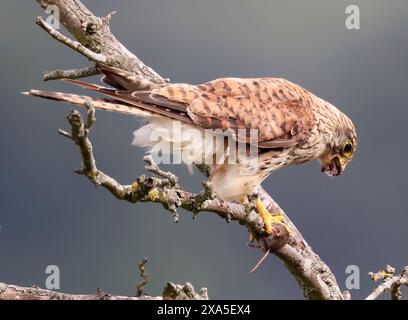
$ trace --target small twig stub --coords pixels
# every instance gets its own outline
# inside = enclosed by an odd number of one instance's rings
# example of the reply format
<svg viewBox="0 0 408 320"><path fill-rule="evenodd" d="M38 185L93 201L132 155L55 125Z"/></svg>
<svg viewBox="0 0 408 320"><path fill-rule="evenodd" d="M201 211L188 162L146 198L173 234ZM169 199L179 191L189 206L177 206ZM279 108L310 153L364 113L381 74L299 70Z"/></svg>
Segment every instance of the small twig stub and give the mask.
<svg viewBox="0 0 408 320"><path fill-rule="evenodd" d="M139 270L140 272L140 276L141 280L140 281L137 285L136 290L136 296L139 297L147 294L145 292L145 287L148 283L149 279L145 269L145 266L148 261L149 260L145 257L138 265Z"/></svg>

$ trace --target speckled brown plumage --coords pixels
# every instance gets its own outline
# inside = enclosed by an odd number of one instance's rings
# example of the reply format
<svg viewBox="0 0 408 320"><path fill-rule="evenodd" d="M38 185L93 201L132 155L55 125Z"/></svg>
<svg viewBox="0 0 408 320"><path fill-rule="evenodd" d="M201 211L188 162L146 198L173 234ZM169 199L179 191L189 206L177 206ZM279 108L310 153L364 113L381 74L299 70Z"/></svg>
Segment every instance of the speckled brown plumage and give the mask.
<svg viewBox="0 0 408 320"><path fill-rule="evenodd" d="M181 84L170 85L153 91L153 100L156 95L165 97L172 101L184 103L188 114L195 124L207 129L259 129L258 139L259 147L271 148L292 146L307 137L307 131L315 122L312 110L310 106L313 102L313 97L310 93L298 86L284 79L270 78L248 79L227 78L216 80L196 86Z"/></svg>
<svg viewBox="0 0 408 320"><path fill-rule="evenodd" d="M169 127L169 119L179 120L189 128L195 128L202 131L206 129L217 129L237 131L241 129L257 129L259 153L256 158L234 164L225 164L214 166L215 173L210 177L216 190L227 199L238 199L243 196L256 191L263 180L273 171L283 167L316 159L321 161L323 171L330 175L340 175L353 156L357 145L357 137L353 124L349 118L335 107L307 90L287 80L278 78L229 78L217 79L200 85L180 84L171 84L146 90L147 86L133 75L122 70L104 66L100 66L105 75L104 81L115 87L113 89L74 80L66 80L90 90L102 93L110 97L109 99L92 99L96 108L148 117L156 126L151 125L152 129ZM77 104L81 104L90 97L32 90L31 95ZM241 174L242 167L252 165L256 161L256 170L249 174ZM147 146L146 141L135 144ZM194 146L194 141L189 144Z"/></svg>

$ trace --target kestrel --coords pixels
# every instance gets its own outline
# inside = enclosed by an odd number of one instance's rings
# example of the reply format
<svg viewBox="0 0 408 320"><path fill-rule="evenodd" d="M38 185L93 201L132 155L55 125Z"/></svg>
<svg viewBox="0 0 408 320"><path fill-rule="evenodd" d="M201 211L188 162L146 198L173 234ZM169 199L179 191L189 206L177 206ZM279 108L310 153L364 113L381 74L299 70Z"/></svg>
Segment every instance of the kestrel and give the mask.
<svg viewBox="0 0 408 320"><path fill-rule="evenodd" d="M213 171L210 177L214 190L224 199L232 201L245 201L246 197L257 192L263 180L276 170L287 166L294 165L317 159L322 163L321 171L331 176L339 176L353 157L357 144L357 137L354 125L348 117L331 104L298 85L287 80L279 78L227 78L217 79L200 85L182 84L167 84L146 90L146 86L133 74L116 68L100 65L104 82L114 87L109 88L76 80L65 80L89 90L104 94L109 98L95 98L73 94L32 90L26 94L83 106L89 100L95 108L145 117L148 121L134 133L134 144L151 150L157 147L157 141L151 141L152 134L159 132L167 132L173 146L178 146L182 151L189 150L193 152L193 162L209 157L203 147L214 142L203 133L207 129L220 129L224 132L237 132L242 129L258 133L256 141L257 155L232 164L227 161L231 154L228 148L223 147L224 157L220 164L210 163ZM258 211L265 224L266 233L271 234L271 223L280 223L283 219L268 212L259 199L257 205ZM198 135L186 135L176 138L172 136L173 124L175 120L181 122L181 129L199 133ZM249 147L254 145L246 135L243 139L235 139ZM246 166L251 166L252 170L242 174ZM161 152L174 152L170 149Z"/></svg>

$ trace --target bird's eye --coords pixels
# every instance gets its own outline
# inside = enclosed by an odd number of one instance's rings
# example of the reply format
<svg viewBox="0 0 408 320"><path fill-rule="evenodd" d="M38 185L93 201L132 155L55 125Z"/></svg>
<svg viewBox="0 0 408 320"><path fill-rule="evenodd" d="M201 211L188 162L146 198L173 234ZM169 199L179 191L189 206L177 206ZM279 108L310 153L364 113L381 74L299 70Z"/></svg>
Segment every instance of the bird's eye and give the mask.
<svg viewBox="0 0 408 320"><path fill-rule="evenodd" d="M353 147L352 143L348 141L349 142L344 143L342 147L342 154L347 157L351 156L353 152Z"/></svg>

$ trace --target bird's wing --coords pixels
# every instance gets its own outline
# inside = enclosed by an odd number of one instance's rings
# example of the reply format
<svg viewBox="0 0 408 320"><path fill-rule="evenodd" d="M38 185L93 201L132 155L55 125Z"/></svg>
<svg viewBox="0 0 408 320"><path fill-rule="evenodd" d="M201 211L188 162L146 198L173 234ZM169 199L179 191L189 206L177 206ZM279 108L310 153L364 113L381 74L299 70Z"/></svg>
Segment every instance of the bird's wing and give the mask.
<svg viewBox="0 0 408 320"><path fill-rule="evenodd" d="M312 96L310 92L284 79L270 78L247 79L229 78L215 80L201 85L195 86L183 84L175 84L152 90L156 98L162 96L170 101L187 104L187 113L195 124L204 128L230 130L247 129L258 129L258 146L262 148L284 148L293 146L305 138L314 121L311 108Z"/></svg>
<svg viewBox="0 0 408 320"><path fill-rule="evenodd" d="M99 92L111 97L111 99L97 100L96 108L140 115L153 115L162 116L210 129L232 130L236 132L243 128L246 134L243 142L249 142L251 129L257 129L258 137L257 143L260 148L281 148L290 147L307 137L307 133L315 121L310 106L314 97L311 93L299 86L284 79L272 78L257 78L252 79L230 78L218 79L201 85L177 84L170 84L147 91L140 90L144 83L130 73L110 67L104 67L100 69L105 75L105 80L117 87L113 89L75 80L65 80L89 90ZM61 93L38 91L33 90L29 94L51 99L64 101L76 104L82 104L86 97ZM238 131L237 139L242 139Z"/></svg>

